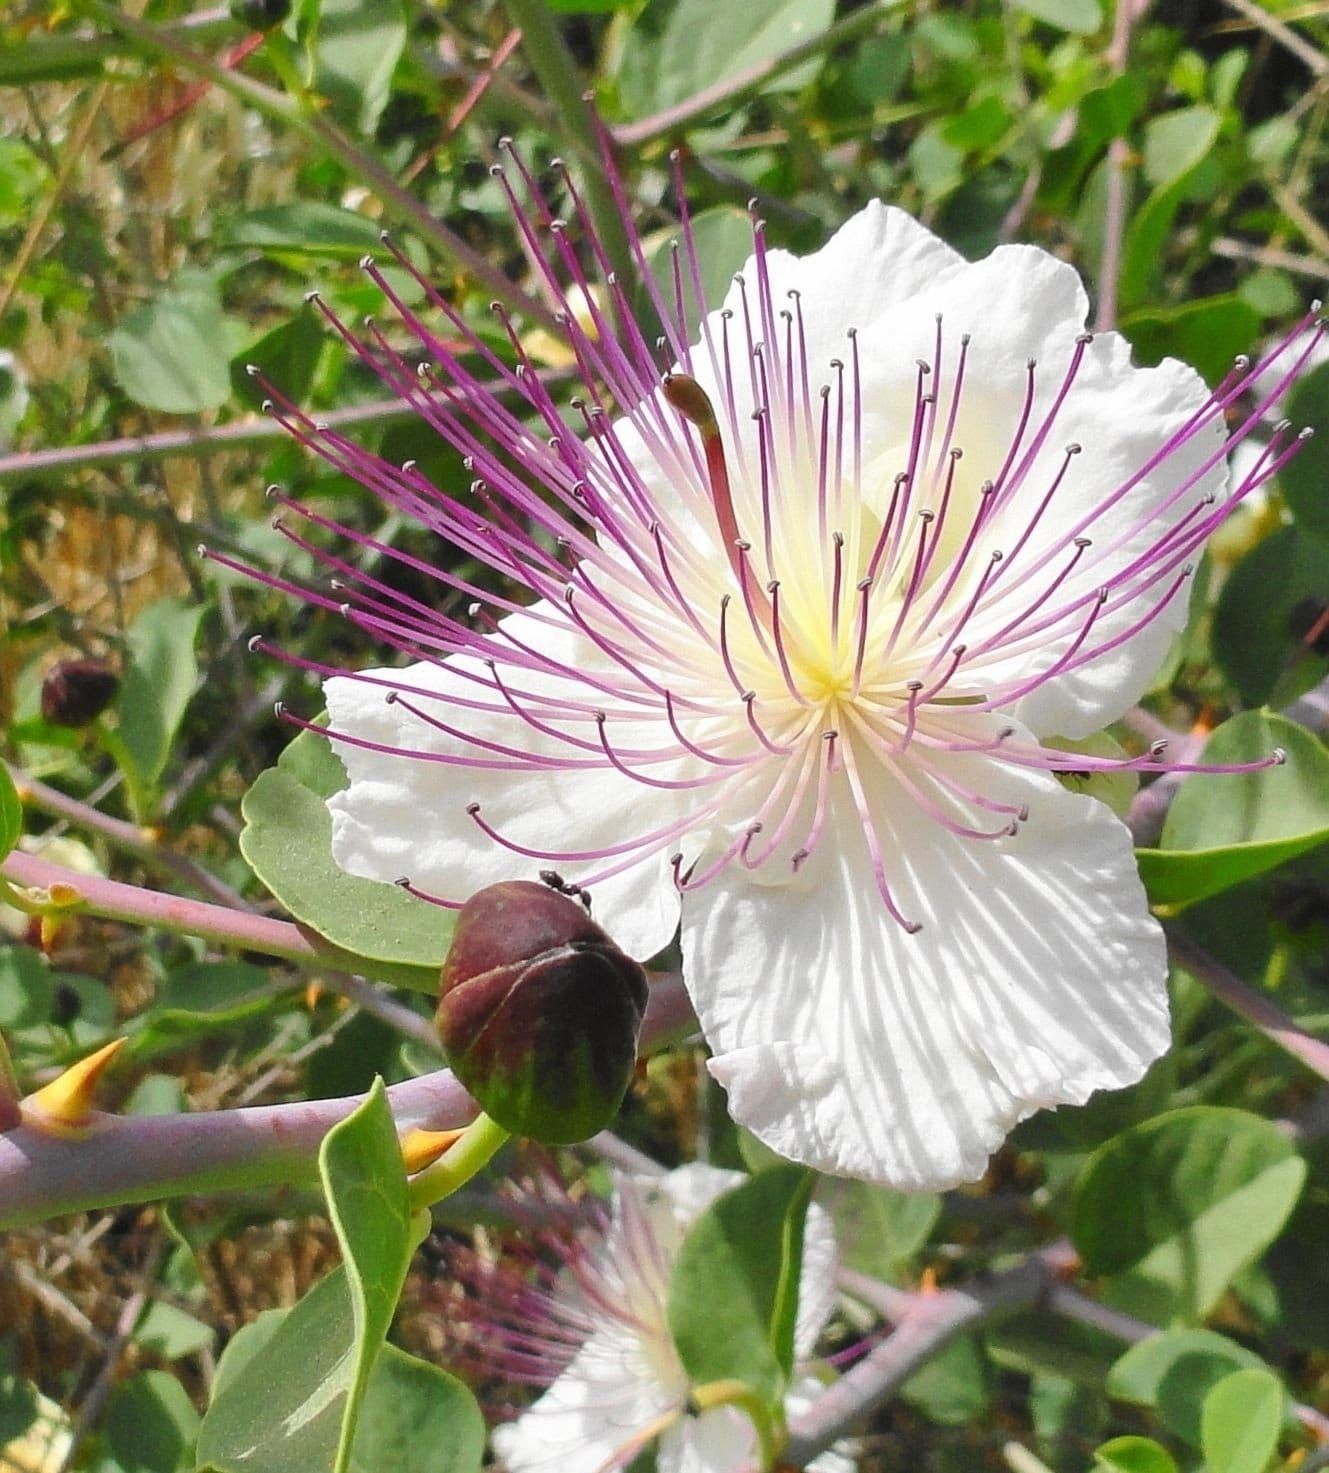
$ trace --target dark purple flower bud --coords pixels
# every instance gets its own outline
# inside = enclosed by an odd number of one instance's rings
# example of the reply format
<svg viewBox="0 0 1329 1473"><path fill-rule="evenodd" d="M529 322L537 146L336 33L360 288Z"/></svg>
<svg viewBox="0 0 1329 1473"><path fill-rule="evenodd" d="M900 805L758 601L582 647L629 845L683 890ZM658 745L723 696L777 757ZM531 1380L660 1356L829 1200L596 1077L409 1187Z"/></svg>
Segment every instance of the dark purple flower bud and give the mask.
<svg viewBox="0 0 1329 1473"><path fill-rule="evenodd" d="M473 895L459 913L452 944L442 970L437 1025L449 1063L459 1079L492 1118L511 1132L552 1145L584 1140L606 1126L617 1111L631 1079L647 994L646 976L641 966L623 953L577 901L541 883L512 881L491 885Z"/></svg>
<svg viewBox="0 0 1329 1473"><path fill-rule="evenodd" d="M232 18L239 23L257 31L266 31L283 23L291 12L290 0L231 0L230 11Z"/></svg>
<svg viewBox="0 0 1329 1473"><path fill-rule="evenodd" d="M73 728L86 726L103 713L112 702L119 688L119 676L106 665L96 660L76 658L58 662L46 676L41 689L41 712L44 720L51 725Z"/></svg>

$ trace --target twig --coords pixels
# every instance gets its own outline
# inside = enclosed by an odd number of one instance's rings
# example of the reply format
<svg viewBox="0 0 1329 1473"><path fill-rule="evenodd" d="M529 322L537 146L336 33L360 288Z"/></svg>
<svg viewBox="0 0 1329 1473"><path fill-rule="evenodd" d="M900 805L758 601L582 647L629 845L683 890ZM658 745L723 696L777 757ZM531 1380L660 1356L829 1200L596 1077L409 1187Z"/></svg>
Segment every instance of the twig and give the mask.
<svg viewBox="0 0 1329 1473"><path fill-rule="evenodd" d="M1107 165L1107 184L1104 217L1104 236L1099 275L1099 298L1095 325L1099 331L1115 328L1118 306L1118 291L1128 208L1127 170L1130 154L1129 146L1123 137L1114 137L1109 146ZM1113 34L1104 59L1115 76L1124 75L1128 63L1131 32L1136 0L1115 0Z"/></svg>
<svg viewBox="0 0 1329 1473"><path fill-rule="evenodd" d="M19 886L42 889L61 885L71 892L72 907L106 918L198 936L219 944L278 957L304 967L344 964L348 955L294 924L224 906L154 891L97 876L80 873L15 850L0 866L0 875Z"/></svg>
<svg viewBox="0 0 1329 1473"><path fill-rule="evenodd" d="M634 147L671 134L722 105L735 103L760 90L765 84L819 53L861 38L873 30L886 15L905 4L905 0L878 0L849 14L819 34L793 46L775 56L700 90L681 102L638 121L617 126L610 131L615 142L626 147Z"/></svg>
<svg viewBox="0 0 1329 1473"><path fill-rule="evenodd" d="M66 1473L73 1466L82 1442L94 1425L113 1386L120 1361L138 1323L148 1299L148 1288L155 1276L163 1254L163 1245L158 1232L146 1262L138 1275L139 1287L123 1304L111 1339L106 1348L105 1357L96 1378L79 1407L65 1454L58 1467L57 1473Z"/></svg>
<svg viewBox="0 0 1329 1473"><path fill-rule="evenodd" d="M506 8L522 34L522 48L549 102L555 107L562 130L583 156L594 160L601 154L584 85L545 0L505 0ZM633 278L633 262L625 226L603 167L588 170L584 183L584 196L595 230L621 280L627 281Z"/></svg>
<svg viewBox="0 0 1329 1473"><path fill-rule="evenodd" d="M139 859L144 865L160 874L173 877L187 888L220 904L240 908L249 908L237 892L188 857L159 842L152 832L133 823L110 816L28 775L12 765L5 764L22 801L40 811L66 820L103 837L114 847Z"/></svg>
<svg viewBox="0 0 1329 1473"><path fill-rule="evenodd" d="M80 0L81 6L114 30L120 32L155 54L167 56L273 119L305 135L370 187L392 214L410 226L419 238L450 259L497 297L560 336L562 329L545 308L411 195L385 166L360 147L330 119L302 106L297 99L222 67L169 32L133 18L101 0Z"/></svg>
<svg viewBox="0 0 1329 1473"><path fill-rule="evenodd" d="M1272 247L1254 245L1232 237L1220 236L1212 242L1210 248L1214 255L1224 258L1282 270L1323 280L1329 280L1329 261Z"/></svg>
<svg viewBox="0 0 1329 1473"><path fill-rule="evenodd" d="M1304 63L1317 79L1329 73L1329 59L1280 20L1266 11L1252 0L1222 0L1228 7L1244 17Z"/></svg>
<svg viewBox="0 0 1329 1473"><path fill-rule="evenodd" d="M7 1229L65 1213L178 1196L302 1184L315 1179L317 1152L325 1133L361 1103L360 1096L191 1114L122 1117L98 1112L85 1132L74 1139L24 1125L0 1135L0 1228ZM470 1118L475 1105L449 1070L439 1070L390 1087L387 1094L398 1128L454 1129ZM657 1049L689 1027L690 1005L680 979L674 975L654 978L642 1038L642 1053Z"/></svg>
<svg viewBox="0 0 1329 1473"><path fill-rule="evenodd" d="M85 445L21 452L0 456L0 483L7 479L64 476L73 471L164 459L177 455L200 457L264 444L270 441L288 439L290 431L269 417L254 417L216 427L168 431L143 436L123 437ZM332 429L413 419L419 412L408 400L394 397L319 414L319 422ZM568 369L543 369L538 376L546 386L568 377ZM481 391L500 395L510 390L510 385L495 381L481 385ZM459 388L453 398L466 399L466 391Z"/></svg>
<svg viewBox="0 0 1329 1473"><path fill-rule="evenodd" d="M1183 967L1215 997L1248 1022L1272 1042L1322 1078L1329 1081L1329 1044L1308 1033L1278 1006L1244 982L1218 960L1173 925L1166 928L1170 954L1175 962Z"/></svg>
<svg viewBox="0 0 1329 1473"><path fill-rule="evenodd" d="M890 1335L819 1397L812 1407L791 1423L790 1438L781 1455L783 1461L800 1468L832 1445L844 1433L890 1399L906 1380L959 1336L1001 1317L1042 1303L1060 1276L1072 1270L1077 1260L1073 1249L1063 1239L1031 1254L1013 1266L966 1287L911 1294Z"/></svg>
<svg viewBox="0 0 1329 1473"><path fill-rule="evenodd" d="M1046 1302L1048 1309L1056 1315L1090 1327L1129 1344L1135 1344L1162 1332L1155 1326L1098 1302L1069 1285L1057 1284L1051 1289ZM1301 1403L1291 1403L1292 1413L1317 1442L1329 1446L1329 1417L1315 1408Z"/></svg>

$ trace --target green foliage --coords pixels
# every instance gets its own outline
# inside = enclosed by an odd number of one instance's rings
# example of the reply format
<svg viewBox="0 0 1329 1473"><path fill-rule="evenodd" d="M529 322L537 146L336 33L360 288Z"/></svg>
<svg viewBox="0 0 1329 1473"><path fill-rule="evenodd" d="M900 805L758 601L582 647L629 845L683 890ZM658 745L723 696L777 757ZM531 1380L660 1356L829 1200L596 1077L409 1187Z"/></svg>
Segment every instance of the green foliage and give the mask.
<svg viewBox="0 0 1329 1473"><path fill-rule="evenodd" d="M148 824L213 877L341 948L327 964L433 995L451 927L447 913L335 868L325 799L346 781L333 742L286 735L268 714L274 697L316 711L316 670L383 663L375 633L194 555L197 541L327 596L312 553L269 525L268 483L369 540L352 545L317 524L300 534L361 566L396 598L460 613L428 566L503 596L508 586L402 514L383 517L357 486L264 421L248 363L310 415L363 415L346 433L394 466L411 457L444 492L464 496L471 477L431 427L381 403L385 386L301 298L311 286L349 326L382 306L358 259L387 260L382 229L496 355L479 376L515 361L480 285L430 230L441 224L528 289L536 274L485 165L510 133L590 259L550 154L563 153L584 181L588 157L539 81L504 0L422 7L397 0L297 0L289 20L252 31L215 6L124 6L222 69L197 96L190 64L115 34L94 4L0 9L0 464L17 448L75 457L54 471L0 470L1 705L14 717L6 757L109 816ZM1236 353L1259 354L1305 311L1324 273L1329 136L1303 48L1324 54L1329 22L1310 5L1272 7L1304 52L1243 20L1210 26L1184 5L1136 7L1125 71L1113 61L1110 1L550 0L577 74L609 123L638 130L616 150L656 282L671 300L678 213L667 156L678 149L711 308L750 255L752 198L774 249L807 252L872 196L911 210L970 256L1008 240L1037 242L1079 268L1096 313L1121 233L1117 323L1141 364L1180 357L1217 383ZM1174 1049L1137 1085L1024 1121L981 1184L936 1198L823 1179L843 1264L913 1294L927 1274L964 1289L1070 1226L1085 1260L1066 1302L1095 1298L1080 1324L1056 1295L958 1339L917 1369L866 1428L862 1472L971 1473L1023 1457L1072 1473L1254 1473L1300 1447L1288 1400L1315 1402L1329 1333L1324 1113L1307 1072L1222 1009L1180 968L1174 978ZM209 1250L244 1232L264 1266L320 1240L307 1187L184 1204L128 1356L73 1462L96 1473L193 1468L198 1396L212 1345L224 1346L202 1440L223 1468L328 1473L340 1449L351 1473L474 1473L485 1437L474 1398L444 1371L381 1343L401 1272L400 1168L381 1116L337 1167L352 1268L224 1340L236 1314ZM1329 596L1329 368L1319 367L1269 412L1319 431L1202 565L1187 633L1143 704L1179 733L1218 720L1203 761L1247 761L1285 746L1289 765L1245 778L1186 778L1143 868L1153 902L1186 911L1178 925L1314 1035L1329 1019L1329 772L1315 714L1329 659L1306 639L1306 610ZM349 1094L438 1064L408 1013L353 1011L312 976L180 937L75 915L44 957L17 912L1 914L0 1019L23 1091L120 1033L131 1040L101 1102L125 1116L195 1112L256 1104ZM772 1395L788 1373L788 1287L772 1278L800 1210L788 1167L690 1237L673 1307L695 1379L737 1374ZM0 1370L0 1454L57 1401L77 1418L88 1384L58 1353L62 1329L3 1273L0 1294L24 1372ZM734 1133L695 1118L691 1053L646 1069L615 1128L660 1160ZM39 720L35 692L55 659L104 656L127 674L118 705L100 729L62 734ZM119 1305L93 1300L90 1249L116 1286L139 1272L158 1216L129 1208L87 1242L52 1286L106 1330ZM182 894L189 885L89 830L80 862L112 878ZM407 1290L402 1334L437 1333L446 1273L432 1256ZM47 1271L70 1256L60 1237L6 1240L6 1258ZM568 394L554 337L530 334L516 321L561 410ZM880 1318L845 1297L835 1345L878 1334ZM1063 779L1129 813L1135 778ZM501 1212L465 1199L449 1204L448 1232L485 1220L499 1242ZM1129 1350L1109 1310L1174 1325ZM0 855L18 839L19 811L0 775ZM257 629L311 670L242 653ZM32 803L20 817L36 840L67 824ZM423 284L385 265L408 304L426 304ZM80 154L72 152L99 78L108 81ZM341 1435L357 1387L363 1392L353 1441ZM290 1416L309 1417L296 1439L273 1433Z"/></svg>
<svg viewBox="0 0 1329 1473"><path fill-rule="evenodd" d="M197 684L198 668L195 646L205 609L170 597L148 606L127 633L127 664L114 705L117 741L114 750L124 769L142 817L149 816L153 792L168 763L171 748Z"/></svg>
<svg viewBox="0 0 1329 1473"><path fill-rule="evenodd" d="M360 1107L325 1137L319 1167L345 1264L323 1279L262 1342L251 1342L244 1362L220 1381L199 1435L199 1459L225 1473L302 1473L315 1467L348 1473L359 1411L395 1310L413 1244L412 1216L395 1128L381 1081Z"/></svg>
<svg viewBox="0 0 1329 1473"><path fill-rule="evenodd" d="M104 1434L116 1473L190 1473L194 1466L194 1445L201 1421L181 1383L166 1372L148 1369L112 1393L106 1411Z"/></svg>
<svg viewBox="0 0 1329 1473"><path fill-rule="evenodd" d="M1198 1107L1171 1112L1122 1133L1096 1151L1076 1186L1071 1219L1072 1236L1089 1272L1110 1276L1111 1299L1156 1323L1206 1317L1235 1276L1269 1246L1289 1216L1301 1191L1307 1168L1286 1135L1267 1121L1237 1110Z"/></svg>
<svg viewBox="0 0 1329 1473"><path fill-rule="evenodd" d="M1253 1368L1235 1372L1215 1385L1204 1400L1201 1418L1201 1444L1207 1467L1213 1473L1264 1473L1274 1455L1284 1419L1286 1395L1279 1379L1266 1370Z"/></svg>
<svg viewBox="0 0 1329 1473"><path fill-rule="evenodd" d="M292 744L277 766L264 772L246 794L241 809L246 825L240 837L240 850L257 876L293 916L365 964L376 975L434 994L452 927L451 913L417 900L394 886L350 876L336 865L331 852L332 823L324 800L346 782L339 762L326 740L310 734Z"/></svg>
<svg viewBox="0 0 1329 1473"><path fill-rule="evenodd" d="M15 847L22 832L22 805L8 769L0 763L0 859L4 858Z"/></svg>
<svg viewBox="0 0 1329 1473"><path fill-rule="evenodd" d="M1288 719L1265 712L1247 712L1233 718L1213 732L1199 760L1214 765L1260 762L1280 748L1287 754L1283 765L1250 774L1194 775L1185 782L1168 811L1160 849L1140 852L1140 867L1152 901L1158 904L1186 903L1216 894L1311 850L1329 839L1329 755L1319 741Z"/></svg>
<svg viewBox="0 0 1329 1473"><path fill-rule="evenodd" d="M830 24L834 14L834 0L753 0L743 6L714 5L710 0L677 0L673 5L654 0L639 17L627 40L618 73L618 84L631 111L640 116L676 105L705 87L742 74L795 45L812 39ZM773 90L803 87L816 73L817 62L788 72L766 85Z"/></svg>
<svg viewBox="0 0 1329 1473"><path fill-rule="evenodd" d="M840 1259L849 1268L894 1280L924 1246L941 1213L941 1198L931 1193L903 1193L865 1183L841 1179L828 1181L818 1194L819 1204L833 1216Z"/></svg>
<svg viewBox="0 0 1329 1473"><path fill-rule="evenodd" d="M1283 704L1319 682L1329 671L1329 658L1306 649L1297 635L1294 611L1305 601L1320 598L1329 584L1329 544L1290 526L1281 528L1256 544L1239 562L1221 590L1214 615L1213 638L1214 654L1246 705Z"/></svg>
<svg viewBox="0 0 1329 1473"><path fill-rule="evenodd" d="M1310 427L1316 434L1286 466L1280 478L1289 506L1302 530L1323 537L1329 537L1329 499L1323 493L1329 474L1329 362L1318 366L1301 378L1287 398L1285 412L1295 428Z"/></svg>
<svg viewBox="0 0 1329 1473"><path fill-rule="evenodd" d="M234 324L226 318L215 282L201 278L181 282L125 315L107 338L117 379L124 391L138 406L174 414L190 414L219 408L230 398L229 347L234 335Z"/></svg>
<svg viewBox="0 0 1329 1473"><path fill-rule="evenodd" d="M694 1386L734 1379L752 1388L770 1408L779 1407L792 1368L794 1328L801 1274L805 1219L816 1178L799 1167L774 1165L721 1196L698 1219L685 1238L674 1266L668 1297L669 1325L683 1365Z"/></svg>
<svg viewBox="0 0 1329 1473"><path fill-rule="evenodd" d="M1112 1368L1106 1383L1110 1396L1154 1410L1165 1427L1184 1442L1198 1448L1201 1441L1203 1409L1209 1392L1235 1372L1254 1371L1266 1374L1260 1358L1235 1342L1209 1330L1189 1329L1154 1335L1128 1350Z"/></svg>
<svg viewBox="0 0 1329 1473"><path fill-rule="evenodd" d="M1095 1449L1095 1473L1135 1473L1177 1473L1177 1465L1169 1452L1163 1446L1149 1438L1129 1435L1112 1439Z"/></svg>

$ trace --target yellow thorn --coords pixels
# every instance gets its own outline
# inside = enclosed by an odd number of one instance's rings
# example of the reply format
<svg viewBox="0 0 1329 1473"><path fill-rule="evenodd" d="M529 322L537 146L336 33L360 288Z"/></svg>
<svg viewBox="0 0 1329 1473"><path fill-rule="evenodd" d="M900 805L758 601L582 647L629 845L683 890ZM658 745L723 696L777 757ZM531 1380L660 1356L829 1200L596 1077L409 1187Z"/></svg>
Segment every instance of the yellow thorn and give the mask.
<svg viewBox="0 0 1329 1473"><path fill-rule="evenodd" d="M929 1295L939 1292L936 1270L932 1265L924 1268L920 1276L919 1289L920 1294Z"/></svg>
<svg viewBox="0 0 1329 1473"><path fill-rule="evenodd" d="M401 1149L405 1168L408 1174L415 1174L441 1157L464 1133L464 1129L432 1131L415 1128L406 1132L401 1141Z"/></svg>
<svg viewBox="0 0 1329 1473"><path fill-rule="evenodd" d="M53 950L64 923L58 915L51 913L40 916L39 929L39 941L41 950L45 953L49 953Z"/></svg>
<svg viewBox="0 0 1329 1473"><path fill-rule="evenodd" d="M312 1012L323 995L324 991L322 984L315 980L308 983L304 992L304 1007Z"/></svg>
<svg viewBox="0 0 1329 1473"><path fill-rule="evenodd" d="M48 1084L22 1100L20 1108L25 1121L30 1126L60 1134L77 1134L92 1122L93 1098L98 1080L127 1041L124 1037L114 1040L67 1069Z"/></svg>
<svg viewBox="0 0 1329 1473"><path fill-rule="evenodd" d="M47 887L47 896L50 903L58 907L72 907L82 904L85 898L82 892L74 885L57 880Z"/></svg>

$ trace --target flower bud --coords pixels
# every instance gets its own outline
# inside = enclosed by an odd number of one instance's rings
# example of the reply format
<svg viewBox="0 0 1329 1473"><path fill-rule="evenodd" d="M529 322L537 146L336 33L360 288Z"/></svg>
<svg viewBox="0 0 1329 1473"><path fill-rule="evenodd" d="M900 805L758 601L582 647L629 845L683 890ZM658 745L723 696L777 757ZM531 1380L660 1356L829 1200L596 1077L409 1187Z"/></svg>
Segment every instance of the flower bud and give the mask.
<svg viewBox="0 0 1329 1473"><path fill-rule="evenodd" d="M111 703L119 688L119 676L105 664L96 660L76 658L58 662L47 674L41 689L41 712L44 720L51 725L73 728L86 726L103 713Z"/></svg>
<svg viewBox="0 0 1329 1473"><path fill-rule="evenodd" d="M232 19L256 31L266 31L283 23L291 12L290 0L231 0L230 11Z"/></svg>
<svg viewBox="0 0 1329 1473"><path fill-rule="evenodd" d="M646 974L573 899L541 883L512 881L490 885L470 898L459 914L452 943L442 970L437 1026L449 1062L458 1078L493 1119L511 1132L553 1145L584 1140L606 1126L619 1107L632 1074L647 994Z"/></svg>

